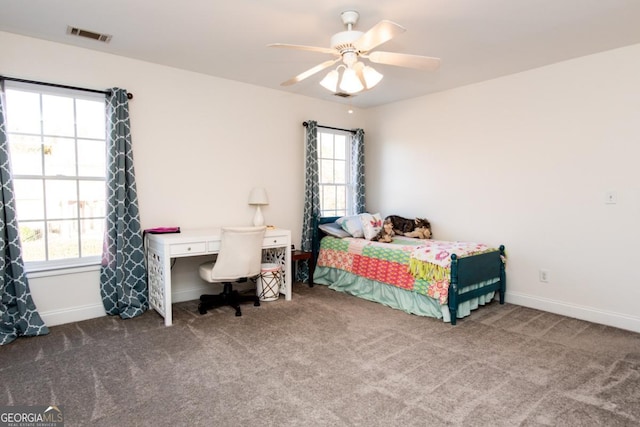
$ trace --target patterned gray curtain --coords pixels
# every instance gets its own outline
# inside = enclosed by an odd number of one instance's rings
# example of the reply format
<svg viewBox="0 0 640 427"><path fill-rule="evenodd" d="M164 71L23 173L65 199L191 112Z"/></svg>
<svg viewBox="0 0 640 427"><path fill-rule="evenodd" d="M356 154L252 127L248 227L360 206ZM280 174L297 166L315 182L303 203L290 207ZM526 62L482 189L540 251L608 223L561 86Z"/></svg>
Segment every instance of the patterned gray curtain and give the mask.
<svg viewBox="0 0 640 427"><path fill-rule="evenodd" d="M145 265L142 232L140 222L132 152L127 92L122 89L112 88L112 95L107 97L107 190L105 234L100 275L100 284L102 299L106 312L111 315L119 315L124 319L135 317L143 313L148 307L147 275Z"/></svg>
<svg viewBox="0 0 640 427"><path fill-rule="evenodd" d="M354 184L355 190L353 194L354 199L353 202L355 213L363 213L366 211L365 192L365 168L364 145L364 131L361 129L356 129L355 133L352 138L352 155L351 157L352 161L351 170L353 175L351 180Z"/></svg>
<svg viewBox="0 0 640 427"><path fill-rule="evenodd" d="M312 248L313 226L313 221L315 217L319 216L320 210L319 187L318 162L317 131L317 121L307 121L305 141L305 194L303 216L303 221L301 243L301 250L307 252L311 252ZM297 270L296 281L307 282L309 277L309 265L305 262Z"/></svg>
<svg viewBox="0 0 640 427"><path fill-rule="evenodd" d="M0 345L8 344L20 336L34 336L48 334L49 330L40 317L31 296L27 277L25 273L18 225L16 215L16 206L11 173L10 156L5 124L4 105L4 91L2 81L0 81L0 197L0 322Z"/></svg>

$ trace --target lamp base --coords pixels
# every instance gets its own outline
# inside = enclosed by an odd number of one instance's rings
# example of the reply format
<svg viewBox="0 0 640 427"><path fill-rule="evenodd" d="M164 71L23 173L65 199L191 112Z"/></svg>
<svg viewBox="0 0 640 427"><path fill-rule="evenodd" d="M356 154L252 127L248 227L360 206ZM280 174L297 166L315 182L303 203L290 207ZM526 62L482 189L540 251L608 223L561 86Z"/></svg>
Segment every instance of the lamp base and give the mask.
<svg viewBox="0 0 640 427"><path fill-rule="evenodd" d="M264 219L263 214L262 214L260 205L256 205L256 211L253 220L253 225L256 226L260 226L264 225Z"/></svg>

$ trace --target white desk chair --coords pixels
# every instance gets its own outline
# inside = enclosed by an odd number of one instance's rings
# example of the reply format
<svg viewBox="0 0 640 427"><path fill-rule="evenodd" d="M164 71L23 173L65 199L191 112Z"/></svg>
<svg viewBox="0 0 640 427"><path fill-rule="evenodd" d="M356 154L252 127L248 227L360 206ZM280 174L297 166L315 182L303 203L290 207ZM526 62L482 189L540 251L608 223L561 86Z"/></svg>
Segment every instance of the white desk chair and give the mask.
<svg viewBox="0 0 640 427"><path fill-rule="evenodd" d="M232 282L244 282L248 279L259 275L261 271L262 248L266 226L257 227L223 227L221 231L221 245L216 261L202 264L199 268L200 277L209 283L224 283L223 292L217 295L201 295L198 310L200 314L205 314L208 309L220 306L231 305L236 311L236 316L241 316L240 302L253 301L255 306L260 306L258 295L248 296L241 296L232 286Z"/></svg>

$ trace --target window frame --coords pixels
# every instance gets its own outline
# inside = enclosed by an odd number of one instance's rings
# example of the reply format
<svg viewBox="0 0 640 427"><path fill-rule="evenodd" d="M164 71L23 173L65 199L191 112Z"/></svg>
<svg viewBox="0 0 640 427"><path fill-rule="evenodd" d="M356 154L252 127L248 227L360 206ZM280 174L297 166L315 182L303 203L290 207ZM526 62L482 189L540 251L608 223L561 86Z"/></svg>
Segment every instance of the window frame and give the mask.
<svg viewBox="0 0 640 427"><path fill-rule="evenodd" d="M328 128L318 128L318 172L319 194L319 209L321 217L347 216L355 214L354 197L355 185L353 181L353 175L352 171L353 161L353 134L351 131ZM344 197L345 209L331 208L325 208L325 191L332 186L335 190L334 200L337 204L337 198L338 188L344 188ZM328 161L332 162L334 182L323 182L323 163ZM333 146L333 156L325 156L323 148L324 135L331 135ZM336 146L336 136L344 137L344 159L336 156L335 150ZM336 162L344 162L344 169L340 172L344 172L344 183L339 182L335 183L336 170L335 168Z"/></svg>
<svg viewBox="0 0 640 427"><path fill-rule="evenodd" d="M81 183L98 182L103 182L105 198L106 196L107 176L106 167L102 176L90 175L80 175L79 150L78 141L94 141L102 144L104 149L106 166L106 150L108 137L105 118L105 131L102 138L80 136L78 132L77 121L79 114L77 107L77 100L99 101L104 104L106 117L106 94L96 93L73 89L4 80L4 92L15 90L34 93L39 95L40 125L39 133L10 131L9 123L11 114L9 102L5 102L6 120L6 132L10 148L12 135L18 135L40 139L40 145L45 147L47 139L61 140L62 138L72 140L75 160L73 167L74 175L47 175L44 168L45 154L40 153L43 166L40 174L17 174L12 170L12 180L41 180L43 185L42 218L34 219L21 219L18 211L17 216L17 221L20 228L25 224L37 222L43 223L44 231L43 243L46 258L50 258L50 246L48 226L51 221L72 220L73 226L78 227L76 247L79 256L75 257L30 261L24 261L25 269L28 273L38 273L45 274L49 271L58 272L69 269L84 271L88 268L92 270L101 264L101 255L82 256L83 245L82 234L82 224L86 221L94 221L101 224L102 229L95 233L103 236L106 214L103 209L102 215L81 216L78 201L82 201L81 191ZM60 135L47 133L44 128L46 119L43 112L42 95L60 96L73 99L73 135ZM76 203L75 215L68 217L50 217L47 212L47 205L44 182L74 182L75 199Z"/></svg>

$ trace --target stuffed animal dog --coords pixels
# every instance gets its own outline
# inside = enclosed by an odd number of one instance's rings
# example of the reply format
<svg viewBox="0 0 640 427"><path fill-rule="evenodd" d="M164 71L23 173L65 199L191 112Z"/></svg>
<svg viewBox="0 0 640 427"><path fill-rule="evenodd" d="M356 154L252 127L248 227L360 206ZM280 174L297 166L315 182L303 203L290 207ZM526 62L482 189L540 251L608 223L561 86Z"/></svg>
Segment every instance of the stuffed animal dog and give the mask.
<svg viewBox="0 0 640 427"><path fill-rule="evenodd" d="M385 221L389 220L393 225L394 232L398 235L404 235L408 237L415 237L423 239L429 239L432 235L430 222L426 219L423 218L409 219L396 215L390 215L385 218Z"/></svg>

